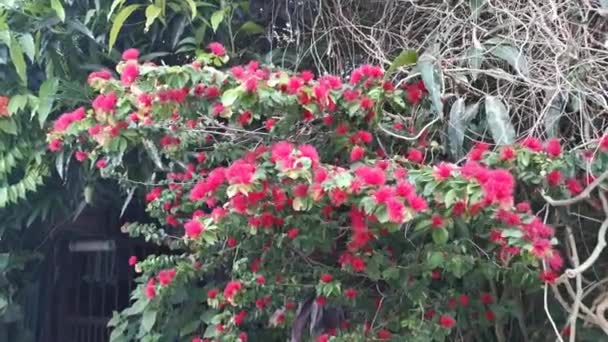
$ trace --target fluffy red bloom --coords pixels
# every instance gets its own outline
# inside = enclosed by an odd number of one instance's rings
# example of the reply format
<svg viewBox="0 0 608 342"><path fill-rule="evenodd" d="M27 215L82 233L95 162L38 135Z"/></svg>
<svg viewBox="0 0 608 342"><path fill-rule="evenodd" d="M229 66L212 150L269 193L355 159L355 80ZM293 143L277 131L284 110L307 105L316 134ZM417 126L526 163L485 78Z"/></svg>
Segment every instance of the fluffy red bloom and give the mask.
<svg viewBox="0 0 608 342"><path fill-rule="evenodd" d="M252 183L254 174L256 170L256 166L244 160L238 160L226 169L225 175L227 180L232 184L241 184L248 185Z"/></svg>
<svg viewBox="0 0 608 342"><path fill-rule="evenodd" d="M521 142L521 146L535 152L540 152L542 149L542 143L537 138L533 137L527 137Z"/></svg>
<svg viewBox="0 0 608 342"><path fill-rule="evenodd" d="M315 147L311 145L305 144L304 145L300 145L298 149L302 157L306 157L310 159L313 167L317 166L319 162L319 156L317 151Z"/></svg>
<svg viewBox="0 0 608 342"><path fill-rule="evenodd" d="M551 243L549 240L545 239L535 239L537 240L533 241L532 246L531 253L535 255L536 257L541 258L545 257L547 255L551 252Z"/></svg>
<svg viewBox="0 0 608 342"><path fill-rule="evenodd" d="M350 261L351 266L355 272L361 272L365 271L366 265L364 260L358 257L352 257Z"/></svg>
<svg viewBox="0 0 608 342"><path fill-rule="evenodd" d="M224 290L224 296L227 300L232 301L234 296L242 289L242 284L238 281L230 281L226 286Z"/></svg>
<svg viewBox="0 0 608 342"><path fill-rule="evenodd" d="M117 95L113 92L106 94L101 94L96 97L92 104L93 109L97 111L106 112L114 112L116 106L117 100Z"/></svg>
<svg viewBox="0 0 608 342"><path fill-rule="evenodd" d="M97 82L101 80L102 81L110 80L112 77L112 73L107 70L104 69L90 73L87 79L87 83L90 85L94 85Z"/></svg>
<svg viewBox="0 0 608 342"><path fill-rule="evenodd" d="M546 177L548 185L553 187L556 186L557 186L561 183L562 179L562 174L559 170L556 170L549 172Z"/></svg>
<svg viewBox="0 0 608 342"><path fill-rule="evenodd" d="M220 115L220 114L224 113L225 109L226 109L224 105L223 104L218 102L219 103L215 103L212 107L212 114L216 116Z"/></svg>
<svg viewBox="0 0 608 342"><path fill-rule="evenodd" d="M357 161L364 157L365 153L365 149L359 146L354 146L352 150L351 149L350 158L351 162Z"/></svg>
<svg viewBox="0 0 608 342"><path fill-rule="evenodd" d="M234 316L234 322L236 326L240 326L244 320L246 316L247 312L243 310L242 310Z"/></svg>
<svg viewBox="0 0 608 342"><path fill-rule="evenodd" d="M605 151L603 152L608 151L608 135L604 136L599 140L599 146L600 150Z"/></svg>
<svg viewBox="0 0 608 342"><path fill-rule="evenodd" d="M327 298L323 296L319 296L317 297L316 297L315 301L318 305L322 306L326 305L327 301Z"/></svg>
<svg viewBox="0 0 608 342"><path fill-rule="evenodd" d="M75 159L80 162L84 161L88 156L88 153L83 151L79 151L81 150L75 152Z"/></svg>
<svg viewBox="0 0 608 342"><path fill-rule="evenodd" d="M468 306L469 302L469 297L465 294L461 294L459 297L459 301L462 306Z"/></svg>
<svg viewBox="0 0 608 342"><path fill-rule="evenodd" d="M489 321L494 321L496 317L495 316L494 312L491 310L486 310L484 314L485 318Z"/></svg>
<svg viewBox="0 0 608 342"><path fill-rule="evenodd" d="M156 296L155 281L152 277L151 279L149 279L144 289L144 292L147 298L152 299Z"/></svg>
<svg viewBox="0 0 608 342"><path fill-rule="evenodd" d="M139 57L139 52L138 50L134 48L132 48L125 50L122 54L122 59L125 61L133 60L137 60Z"/></svg>
<svg viewBox="0 0 608 342"><path fill-rule="evenodd" d="M480 295L480 299L483 304L488 305L492 304L494 300L492 294L485 292Z"/></svg>
<svg viewBox="0 0 608 342"><path fill-rule="evenodd" d="M561 147L560 140L556 138L555 138L548 140L546 143L545 150L547 154L551 157L555 158L560 156L562 151Z"/></svg>
<svg viewBox="0 0 608 342"><path fill-rule="evenodd" d="M377 335L376 335L379 340L388 340L390 339L392 335L389 330L384 329L380 329L382 330L378 331Z"/></svg>
<svg viewBox="0 0 608 342"><path fill-rule="evenodd" d="M552 284L557 280L558 276L556 273L550 270L545 271L541 272L540 276L540 280L547 283Z"/></svg>
<svg viewBox="0 0 608 342"><path fill-rule="evenodd" d="M323 334L321 335L316 338L316 342L328 342L330 337L329 336L328 334Z"/></svg>
<svg viewBox="0 0 608 342"><path fill-rule="evenodd" d="M511 161L515 159L516 155L516 153L513 147L509 146L505 146L501 148L500 152L500 156L501 160L506 161Z"/></svg>
<svg viewBox="0 0 608 342"><path fill-rule="evenodd" d="M569 191L572 195L576 195L582 192L583 188L581 184L577 179L573 178L570 178L566 180L566 186Z"/></svg>
<svg viewBox="0 0 608 342"><path fill-rule="evenodd" d="M406 95L408 102L414 105L418 104L422 99L426 93L426 89L423 82L419 81L411 84L407 84L405 87Z"/></svg>
<svg viewBox="0 0 608 342"><path fill-rule="evenodd" d="M355 170L355 176L362 181L364 185L373 185L378 186L382 185L386 182L386 178L385 174L383 170L377 167L361 166Z"/></svg>
<svg viewBox="0 0 608 342"><path fill-rule="evenodd" d="M215 299L217 295L219 292L219 290L215 288L211 289L207 292L207 298L210 299Z"/></svg>
<svg viewBox="0 0 608 342"><path fill-rule="evenodd" d="M449 329L455 326L456 322L456 321L451 315L445 314L441 316L440 317L438 322L440 326L444 328Z"/></svg>
<svg viewBox="0 0 608 342"><path fill-rule="evenodd" d="M139 76L139 67L137 64L133 63L127 63L129 64L125 65L122 71L121 76L121 81L122 85L127 86L127 87L132 85L136 80Z"/></svg>
<svg viewBox="0 0 608 342"><path fill-rule="evenodd" d="M48 146L50 151L55 152L60 151L62 148L62 143L61 139L56 138L51 141Z"/></svg>
<svg viewBox="0 0 608 342"><path fill-rule="evenodd" d="M407 197L408 202L410 206L414 211L418 212L426 210L428 207L428 205L425 199L419 196L415 195Z"/></svg>
<svg viewBox="0 0 608 342"><path fill-rule="evenodd" d="M326 274L322 274L320 278L321 282L328 283L329 283L333 280L333 276L330 274L324 273Z"/></svg>
<svg viewBox="0 0 608 342"><path fill-rule="evenodd" d="M104 169L107 165L107 163L106 159L101 159L96 162L96 167L100 169Z"/></svg>
<svg viewBox="0 0 608 342"><path fill-rule="evenodd" d="M424 157L423 153L419 150L414 148L410 148L408 152L407 159L415 163L420 163L423 161Z"/></svg>
<svg viewBox="0 0 608 342"><path fill-rule="evenodd" d="M344 291L344 293L345 297L350 300L354 300L358 295L358 291L354 288L349 288Z"/></svg>
<svg viewBox="0 0 608 342"><path fill-rule="evenodd" d="M517 211L524 213L529 212L531 209L530 204L526 201L525 201L517 204L516 207Z"/></svg>
<svg viewBox="0 0 608 342"><path fill-rule="evenodd" d="M161 270L158 275L157 278L160 284L166 286L170 284L173 280L176 274L176 273L175 269L170 269L168 270Z"/></svg>
<svg viewBox="0 0 608 342"><path fill-rule="evenodd" d="M444 218L436 214L432 216L431 221L432 226L436 228L440 228L443 227L444 223Z"/></svg>
<svg viewBox="0 0 608 342"><path fill-rule="evenodd" d="M131 256L128 261L129 266L133 266L137 264L138 261L136 256Z"/></svg>
<svg viewBox="0 0 608 342"><path fill-rule="evenodd" d="M226 56L226 50L223 45L217 42L213 42L209 44L208 47L212 54L216 55L214 56L223 57L225 54Z"/></svg>
<svg viewBox="0 0 608 342"><path fill-rule="evenodd" d="M72 112L64 113L54 122L53 129L56 132L62 132L69 128L74 122L80 121L85 118L86 113L84 108L80 107Z"/></svg>
<svg viewBox="0 0 608 342"><path fill-rule="evenodd" d="M557 251L553 251L550 256L547 260L550 266L553 270L560 270L563 266L563 260L561 256Z"/></svg>
<svg viewBox="0 0 608 342"><path fill-rule="evenodd" d="M251 112L247 111L244 112L240 114L242 115L239 116L238 121L241 126L245 126L249 124L252 118L252 116Z"/></svg>
<svg viewBox="0 0 608 342"><path fill-rule="evenodd" d="M406 208L402 201L395 198L390 198L386 203L387 211L390 221L394 223L402 223L405 219L405 212Z"/></svg>
<svg viewBox="0 0 608 342"><path fill-rule="evenodd" d="M191 220L190 220L184 225L186 236L190 238L195 239L202 233L204 229L203 224L199 221L195 219Z"/></svg>
<svg viewBox="0 0 608 342"><path fill-rule="evenodd" d="M492 229L490 233L490 238L489 236L490 241L497 244L502 245L506 243L506 238L503 236L501 231L496 229Z"/></svg>
<svg viewBox="0 0 608 342"><path fill-rule="evenodd" d="M257 78L253 77L252 77L248 79L247 79L244 84L244 87L247 92L252 93L256 92L258 88L258 82Z"/></svg>
<svg viewBox="0 0 608 342"><path fill-rule="evenodd" d="M299 233L299 230L296 228L292 228L287 232L287 236L291 239L294 239L298 237Z"/></svg>
<svg viewBox="0 0 608 342"><path fill-rule="evenodd" d="M450 177L452 173L452 166L444 162L441 162L441 163L433 167L433 173L434 177L438 180L444 180Z"/></svg>
<svg viewBox="0 0 608 342"><path fill-rule="evenodd" d="M238 337L240 341L241 342L247 342L248 340L248 336L246 332L240 332Z"/></svg>

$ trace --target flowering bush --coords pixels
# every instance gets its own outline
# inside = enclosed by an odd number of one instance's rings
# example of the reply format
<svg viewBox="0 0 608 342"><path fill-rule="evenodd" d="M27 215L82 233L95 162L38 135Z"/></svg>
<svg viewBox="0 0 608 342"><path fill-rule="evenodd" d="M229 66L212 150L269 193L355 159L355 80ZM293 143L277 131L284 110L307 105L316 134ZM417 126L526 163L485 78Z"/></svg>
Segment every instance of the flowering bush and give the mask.
<svg viewBox="0 0 608 342"><path fill-rule="evenodd" d="M564 266L552 228L532 211L542 196L566 197L580 193L591 178L580 179L584 165L591 175L605 169L607 140L599 141L597 150L563 153L559 140L540 141L530 137L516 146L492 147L482 141L471 149L462 163L451 163L435 140L443 133L440 126L425 127L417 139L398 137L426 126L428 120L388 112L408 113L413 107L426 108L431 106L422 80L396 87L379 67L365 66L355 69L347 82L330 75L317 77L309 72L293 73L252 63L223 70L215 68L228 60L224 48L214 43L197 61L185 66L159 66L138 63L137 51L127 50L117 68L121 78L115 79L110 71L99 71L90 75L88 83L99 92L90 109L79 108L58 118L49 134L49 150L70 154L85 167L96 167L103 176L117 179L122 185L147 184L147 211L157 224L129 223L124 232L170 247L175 253L125 261L141 272L140 287L133 293L134 305L113 317L113 342L140 339L151 341L283 341L352 341L375 340L440 341L452 336L490 340L522 312L520 293L531 293L556 280ZM378 130L379 124L392 127L392 131Z"/></svg>

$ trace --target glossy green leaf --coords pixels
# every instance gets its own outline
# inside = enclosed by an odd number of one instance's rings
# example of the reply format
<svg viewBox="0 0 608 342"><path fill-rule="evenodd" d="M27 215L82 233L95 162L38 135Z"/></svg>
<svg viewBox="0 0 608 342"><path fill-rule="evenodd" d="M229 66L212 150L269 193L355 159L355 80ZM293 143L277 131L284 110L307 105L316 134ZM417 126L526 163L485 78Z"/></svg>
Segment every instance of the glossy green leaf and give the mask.
<svg viewBox="0 0 608 342"><path fill-rule="evenodd" d="M510 45L500 44L495 46L488 49L489 52L497 58L504 60L506 62L525 77L529 77L529 70L528 63L523 51Z"/></svg>
<svg viewBox="0 0 608 342"><path fill-rule="evenodd" d="M214 32L216 32L219 26L224 19L225 11L222 9L219 10L214 12L211 17L211 25Z"/></svg>
<svg viewBox="0 0 608 342"><path fill-rule="evenodd" d="M27 66L21 45L18 40L13 37L12 36L10 46L10 56L17 73L19 76L23 84L27 84Z"/></svg>
<svg viewBox="0 0 608 342"><path fill-rule="evenodd" d="M261 34L265 32L265 29L260 25L252 21L245 21L247 22L243 23L239 29L239 32L242 32L248 35L250 35Z"/></svg>
<svg viewBox="0 0 608 342"><path fill-rule="evenodd" d="M464 120L465 103L463 98L459 98L452 106L450 110L449 124L447 129L448 135L448 143L450 154L456 159L461 158L464 154L463 146L467 122Z"/></svg>
<svg viewBox="0 0 608 342"><path fill-rule="evenodd" d="M66 15L65 14L65 10L61 2L61 0L51 0L51 7L55 12L62 22L66 21L65 20Z"/></svg>
<svg viewBox="0 0 608 342"><path fill-rule="evenodd" d="M108 19L109 21L111 17L115 10L121 6L122 6L125 1L126 0L114 0L111 5L110 7L110 11L108 13Z"/></svg>
<svg viewBox="0 0 608 342"><path fill-rule="evenodd" d="M117 39L121 29L125 22L132 13L140 7L140 5L134 4L126 7L121 10L115 17L110 31L109 40L109 51L113 48Z"/></svg>
<svg viewBox="0 0 608 342"><path fill-rule="evenodd" d="M418 63L418 67L423 81L426 88L429 92L434 109L439 118L443 116L443 103L441 99L443 92L443 74L436 62L435 58L425 53L420 59Z"/></svg>
<svg viewBox="0 0 608 342"><path fill-rule="evenodd" d="M31 62L35 62L36 50L34 40L31 34L24 34L18 37L18 39L23 51L28 58L29 58Z"/></svg>
<svg viewBox="0 0 608 342"><path fill-rule="evenodd" d="M503 145L511 144L515 141L516 133L509 117L509 111L502 101L493 96L487 96L485 100L486 117L489 129L496 144Z"/></svg>
<svg viewBox="0 0 608 342"><path fill-rule="evenodd" d="M442 245L447 243L449 236L447 229L443 228L433 228L432 232L432 236L433 240L436 244Z"/></svg>
<svg viewBox="0 0 608 342"><path fill-rule="evenodd" d="M156 321L157 314L157 310L145 310L142 316L141 325L141 330L147 333L151 331Z"/></svg>
<svg viewBox="0 0 608 342"><path fill-rule="evenodd" d="M58 79L47 79L41 86L39 92L39 102L37 111L38 119L41 128L43 127L46 120L52 109L54 98L57 92L58 83Z"/></svg>
<svg viewBox="0 0 608 342"><path fill-rule="evenodd" d="M399 68L403 66L413 65L417 63L418 57L416 50L403 50L393 61L390 66L385 75L389 75L396 71Z"/></svg>
<svg viewBox="0 0 608 342"><path fill-rule="evenodd" d="M145 11L146 20L145 25L144 32L148 32L149 29L152 24L157 20L160 15L162 11L163 10L159 7L155 5L148 5Z"/></svg>
<svg viewBox="0 0 608 342"><path fill-rule="evenodd" d="M191 18L193 19L196 17L197 13L197 6L194 0L185 0L186 4L189 6L191 13Z"/></svg>
<svg viewBox="0 0 608 342"><path fill-rule="evenodd" d="M221 100L223 105L225 106L229 106L233 105L236 100L244 93L244 91L241 87L237 87L228 90L223 93Z"/></svg>
<svg viewBox="0 0 608 342"><path fill-rule="evenodd" d="M11 97L10 101L8 105L8 110L11 115L14 115L26 108L28 101L28 96L23 94L19 94L21 95L16 95L12 97Z"/></svg>

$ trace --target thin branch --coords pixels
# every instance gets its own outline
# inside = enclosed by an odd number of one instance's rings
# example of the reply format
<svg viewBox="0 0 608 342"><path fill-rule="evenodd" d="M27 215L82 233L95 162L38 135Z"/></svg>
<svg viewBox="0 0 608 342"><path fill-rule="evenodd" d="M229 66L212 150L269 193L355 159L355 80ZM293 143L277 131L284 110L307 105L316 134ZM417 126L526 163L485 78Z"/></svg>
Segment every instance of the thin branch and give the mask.
<svg viewBox="0 0 608 342"><path fill-rule="evenodd" d="M545 200L546 201L553 206L562 206L571 205L585 199L589 197L592 191L606 179L608 178L608 170L603 173L591 183L580 193L576 196L568 199L556 200L547 195L543 194L542 195Z"/></svg>

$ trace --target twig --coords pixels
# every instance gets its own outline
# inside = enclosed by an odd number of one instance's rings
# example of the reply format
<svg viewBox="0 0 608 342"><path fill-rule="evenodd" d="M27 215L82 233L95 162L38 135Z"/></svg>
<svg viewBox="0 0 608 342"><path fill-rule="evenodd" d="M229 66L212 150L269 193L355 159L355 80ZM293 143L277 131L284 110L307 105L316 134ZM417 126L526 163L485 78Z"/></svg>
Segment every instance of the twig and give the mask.
<svg viewBox="0 0 608 342"><path fill-rule="evenodd" d="M589 197L592 191L601 183L608 178L608 170L603 173L591 183L580 193L576 196L568 199L556 200L547 195L543 194L542 195L545 200L546 201L553 206L564 206L573 204L585 199Z"/></svg>
<svg viewBox="0 0 608 342"><path fill-rule="evenodd" d="M552 317L548 307L548 284L546 281L544 284L544 309L547 316L556 334L557 338L560 342L564 342L558 329ZM546 264L547 263L543 262L543 268L547 269L546 268Z"/></svg>

